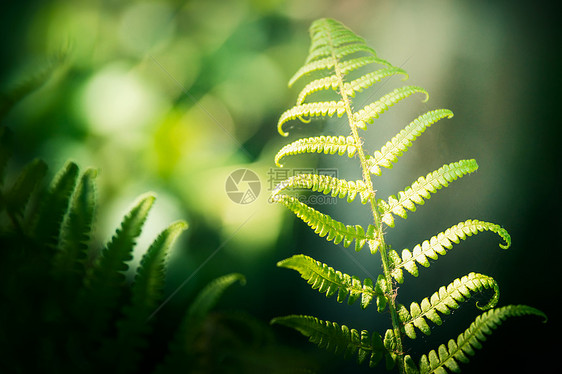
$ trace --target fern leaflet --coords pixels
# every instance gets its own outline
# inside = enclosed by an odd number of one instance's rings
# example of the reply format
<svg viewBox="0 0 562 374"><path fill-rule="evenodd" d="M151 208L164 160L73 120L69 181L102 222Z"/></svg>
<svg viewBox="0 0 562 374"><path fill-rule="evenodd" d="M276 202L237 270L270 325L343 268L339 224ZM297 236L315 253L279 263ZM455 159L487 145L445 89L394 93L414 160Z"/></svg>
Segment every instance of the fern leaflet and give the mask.
<svg viewBox="0 0 562 374"><path fill-rule="evenodd" d="M285 146L279 151L275 157L275 164L280 167L284 166L280 162L282 158L288 155L292 155L304 153L318 153L333 154L337 153L342 156L346 151L349 157L353 157L357 149L357 145L351 136L346 137L342 136L322 136L318 137L304 138L296 141Z"/></svg>
<svg viewBox="0 0 562 374"><path fill-rule="evenodd" d="M443 255L447 254L446 249L451 249L454 243L458 244L461 240L465 240L467 236L479 233L485 230L493 232L499 235L506 243L498 245L503 249L509 248L511 244L511 240L510 236L506 230L497 224L475 220L467 220L451 227L446 230L415 246L411 253L408 249L403 249L401 258L395 251L390 251L389 255L393 260L393 268L390 275L400 283L404 282L402 269L406 269L411 274L416 277L418 276L418 269L416 262L425 267L429 267L430 263L427 258L435 260L438 258L438 254Z"/></svg>
<svg viewBox="0 0 562 374"><path fill-rule="evenodd" d="M469 173L476 171L478 166L475 160L460 160L460 161L445 165L435 171L430 173L425 177L420 177L409 187L395 195L391 195L387 201L381 200L378 201L378 208L382 215L382 221L391 227L394 227L394 221L393 214L406 219L407 217L406 209L414 212L416 209L415 204L424 205L424 199L430 199L430 193L434 193L443 187L447 187L449 183Z"/></svg>
<svg viewBox="0 0 562 374"><path fill-rule="evenodd" d="M308 338L312 343L317 344L320 348L324 348L337 354L342 353L346 357L357 354L357 361L361 363L368 359L370 367L374 367L385 355L388 355L380 335L374 331L371 335L366 329L359 332L354 329L350 329L345 325L341 326L334 322L324 321L312 316L294 315L282 317L274 318L271 323L281 324L295 329Z"/></svg>
<svg viewBox="0 0 562 374"><path fill-rule="evenodd" d="M429 127L434 123L445 117L452 118L453 114L450 110L444 109L438 109L421 115L413 121L405 128L383 146L380 150L375 152L373 157L368 158L368 163L370 172L376 175L381 175L381 167L392 168L392 163L396 162L398 157L408 150L414 140L424 132Z"/></svg>
<svg viewBox="0 0 562 374"><path fill-rule="evenodd" d="M541 317L546 321L546 315L537 309L523 305L511 305L490 310L477 317L476 319L465 332L461 333L456 340L450 339L446 347L444 344L440 345L437 351L433 350L426 355L422 356L419 363L419 373L430 373L447 374L447 369L453 372L461 372L457 362L467 363L469 360L466 354L473 356L475 353L474 348L482 349L482 342L486 340L486 335L490 335L493 329L497 328L503 321L509 317L514 317L528 315L533 315ZM410 368L411 372L417 372L412 370L417 369L410 364Z"/></svg>
<svg viewBox="0 0 562 374"><path fill-rule="evenodd" d="M442 325L442 320L438 313L445 314L449 314L451 309L459 309L458 302L462 302L471 297L471 292L480 292L486 289L491 289L495 292L493 296L486 305L480 306L477 302L477 307L482 310L486 310L494 307L497 303L499 299L499 288L496 281L492 278L488 276L476 273L471 273L459 279L456 279L447 286L443 286L429 298L424 298L420 304L412 302L409 311L402 305L399 306L399 313L406 335L412 339L416 339L416 334L414 330L414 326L428 336L431 330L427 324L426 319L430 320L437 325Z"/></svg>
<svg viewBox="0 0 562 374"><path fill-rule="evenodd" d="M349 275L335 270L327 265L304 255L296 255L277 263L277 266L292 269L298 271L305 280L311 285L313 289L317 289L321 293L325 293L327 298L337 294L337 302L341 303L347 298L350 305L361 298L361 306L364 310L375 298L379 312L385 309L386 303L386 288L383 277L379 276L377 283L373 286L373 282L370 278L366 278L362 283L358 277Z"/></svg>

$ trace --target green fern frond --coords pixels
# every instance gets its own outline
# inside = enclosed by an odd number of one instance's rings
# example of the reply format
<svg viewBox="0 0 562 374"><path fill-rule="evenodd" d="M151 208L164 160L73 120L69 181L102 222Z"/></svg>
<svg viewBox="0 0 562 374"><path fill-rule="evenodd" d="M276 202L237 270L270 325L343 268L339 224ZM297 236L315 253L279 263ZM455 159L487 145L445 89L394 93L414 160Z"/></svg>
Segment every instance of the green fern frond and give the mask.
<svg viewBox="0 0 562 374"><path fill-rule="evenodd" d="M347 298L349 306L361 297L361 308L365 309L375 298L378 311L381 312L386 306L385 288L384 277L380 276L375 286L371 278L367 278L362 282L358 277L349 275L335 270L331 267L303 254L290 257L277 263L277 267L282 267L298 271L301 275L313 289L317 289L321 293L325 293L328 298L337 294L337 302L341 303Z"/></svg>
<svg viewBox="0 0 562 374"><path fill-rule="evenodd" d="M417 86L404 86L396 89L380 98L379 100L367 105L353 114L353 121L357 127L358 127L366 131L368 122L370 124L383 113L396 103L416 93L421 93L425 94L424 102L429 99L429 93L424 89Z"/></svg>
<svg viewBox="0 0 562 374"><path fill-rule="evenodd" d="M511 305L491 310L480 315L476 319L465 332L461 333L456 340L450 339L446 347L444 344L440 345L437 351L433 350L426 355L422 356L419 363L419 373L425 374L430 373L446 374L448 370L455 373L461 372L457 362L466 363L469 361L467 354L472 356L476 354L474 348L479 349L483 348L481 342L486 341L486 335L491 335L492 331L496 328L505 320L509 317L516 317L528 315L542 316L546 322L546 315L542 312L534 308L523 305Z"/></svg>
<svg viewBox="0 0 562 374"><path fill-rule="evenodd" d="M194 341L201 326L201 322L211 309L213 308L227 288L237 282L244 285L246 280L242 274L235 273L231 273L215 279L202 289L191 304L172 340L169 346L169 351L164 360L164 363L158 367L155 373L162 374L181 371L188 372L193 371L192 362L194 353L192 348Z"/></svg>
<svg viewBox="0 0 562 374"><path fill-rule="evenodd" d="M197 296L190 306L187 312L187 318L194 320L202 318L212 309L226 289L236 282L240 282L243 286L246 281L244 276L242 274L232 273L220 277L214 280L205 287Z"/></svg>
<svg viewBox="0 0 562 374"><path fill-rule="evenodd" d="M494 294L486 305L482 306L477 303L477 307L482 310L486 310L494 307L497 303L499 299L499 287L496 281L491 277L477 273L471 273L461 278L457 278L447 286L443 286L429 298L424 298L419 305L415 302L411 303L409 311L403 305L399 305L398 312L405 331L406 335L412 339L416 338L414 326L427 335L430 335L430 329L427 324L426 319L431 321L437 325L442 325L442 320L438 313L448 315L452 309L459 309L459 302L464 302L472 296L472 293L481 292L487 289L492 289Z"/></svg>
<svg viewBox="0 0 562 374"><path fill-rule="evenodd" d="M403 69L396 67L388 67L364 75L350 82L345 82L343 86L344 92L353 98L357 92L361 92L365 89L382 80L383 78L394 75L401 74L407 79L408 75ZM303 104L307 97L312 94L319 91L328 89L337 90L339 87L338 75L332 73L332 75L314 80L306 85L300 92L295 105L299 105Z"/></svg>
<svg viewBox="0 0 562 374"><path fill-rule="evenodd" d="M382 221L392 228L394 224L393 214L403 218L407 218L406 208L412 212L416 210L415 204L424 205L424 199L430 199L430 193L434 193L443 187L447 187L449 183L469 173L476 171L478 167L477 162L473 159L471 160L462 160L443 166L437 170L428 174L426 177L421 177L410 186L397 194L398 198L394 195L389 196L388 201L378 200L378 208L382 215Z"/></svg>
<svg viewBox="0 0 562 374"><path fill-rule="evenodd" d="M58 242L63 220L68 208L72 193L75 187L79 172L78 166L72 162L68 162L58 174L53 181L46 195L42 200L42 206L34 226L35 239L49 247L54 249Z"/></svg>
<svg viewBox="0 0 562 374"><path fill-rule="evenodd" d="M434 260L438 259L438 254L443 255L447 253L446 249L452 249L453 243L458 244L461 240L465 240L467 236L471 236L480 232L489 231L496 233L506 244L499 244L500 248L507 249L511 246L511 238L507 230L496 224L477 220L467 220L451 227L431 238L422 242L421 244L417 244L411 252L407 249L403 249L401 258L395 251L389 255L394 259L391 274L399 283L403 283L403 274L402 269L406 269L411 274L416 277L418 276L418 269L416 262L427 268L430 264L427 258L428 257Z"/></svg>
<svg viewBox="0 0 562 374"><path fill-rule="evenodd" d="M155 199L153 194L145 194L140 197L126 216L110 241L105 247L85 280L86 291L81 295L80 307L83 308L89 304L88 299L99 300L89 312L92 314L91 331L98 334L103 332L107 327L107 323L120 295L122 283L126 280L123 272L128 269L127 261L131 260L133 250L136 243L136 238L140 235L144 223Z"/></svg>
<svg viewBox="0 0 562 374"><path fill-rule="evenodd" d="M292 87L296 81L308 74L319 71L330 69L334 67L334 60L332 57L328 57L310 62L301 67L293 76L289 81L288 86ZM367 65L374 63L391 67L390 63L382 59L372 55L366 55L344 61L338 61L342 74L346 74L351 71L355 70Z"/></svg>
<svg viewBox="0 0 562 374"><path fill-rule="evenodd" d="M97 170L93 169L88 169L83 173L73 194L68 213L63 223L61 234L61 238L58 251L55 256L53 270L55 277L60 277L65 279L66 283L70 286L78 286L84 277L85 271L84 263L87 258L96 201L96 192L95 179L97 175Z"/></svg>
<svg viewBox="0 0 562 374"><path fill-rule="evenodd" d="M116 359L115 371L121 373L134 372L141 358L141 348L147 345L146 337L152 328L152 324L148 323L148 319L162 297L166 269L165 262L169 250L180 234L188 227L184 221L179 221L172 224L159 234L142 258L133 283L131 287L131 295L130 304L124 308L122 320L117 323L118 333L117 340L106 349L112 352Z"/></svg>
<svg viewBox="0 0 562 374"><path fill-rule="evenodd" d="M436 122L446 117L451 119L454 115L450 110L444 109L440 109L431 111L419 116L389 141L379 150L374 152L374 157L368 158L368 165L371 173L381 176L381 167L392 168L392 163L396 162L398 157L408 150L414 140L423 133L426 129Z"/></svg>
<svg viewBox="0 0 562 374"><path fill-rule="evenodd" d="M369 240L377 241L374 231L374 226L370 224L366 233L361 225L350 226L344 224L308 206L292 196L282 195L273 195L271 201L280 203L285 206L290 210L298 217L306 223L321 237L327 236L326 239L332 241L336 244L343 242L344 247L348 248L355 239L355 250L359 251L365 244Z"/></svg>
<svg viewBox="0 0 562 374"><path fill-rule="evenodd" d="M385 348L381 336L376 332L370 333L364 329L360 332L354 329L350 329L345 325L341 326L335 322L323 321L313 316L295 315L274 318L270 323L279 324L295 329L303 335L309 338L310 342L318 345L319 347L335 353L343 353L344 357L348 357L357 354L357 359L360 364L368 359L370 367L374 367L388 353Z"/></svg>
<svg viewBox="0 0 562 374"><path fill-rule="evenodd" d="M330 101L328 102L316 102L297 105L289 109L282 114L278 122L278 132L284 137L288 136L288 132L285 132L282 128L283 124L291 120L298 118L304 122L309 122L309 120L302 117L316 117L320 116L325 117L332 117L335 113L340 118L345 112L345 105L343 101Z"/></svg>
<svg viewBox="0 0 562 374"><path fill-rule="evenodd" d="M324 194L330 194L335 197L344 198L347 196L347 201L352 202L359 193L362 203L366 204L371 196L365 184L362 180L348 181L327 175L311 174L300 174L281 181L271 193L272 200L280 193L288 188L306 188L314 191L318 191Z"/></svg>
<svg viewBox="0 0 562 374"><path fill-rule="evenodd" d="M20 218L22 218L24 210L32 194L44 177L47 171L47 166L45 162L38 159L36 159L26 165L12 186L4 193L3 200L6 210L13 220Z"/></svg>
<svg viewBox="0 0 562 374"><path fill-rule="evenodd" d="M284 166L280 162L285 156L306 153L316 153L335 154L342 155L347 152L349 157L353 157L357 149L357 145L351 136L346 137L342 136L321 136L317 137L303 138L286 145L275 155L275 162L278 167Z"/></svg>

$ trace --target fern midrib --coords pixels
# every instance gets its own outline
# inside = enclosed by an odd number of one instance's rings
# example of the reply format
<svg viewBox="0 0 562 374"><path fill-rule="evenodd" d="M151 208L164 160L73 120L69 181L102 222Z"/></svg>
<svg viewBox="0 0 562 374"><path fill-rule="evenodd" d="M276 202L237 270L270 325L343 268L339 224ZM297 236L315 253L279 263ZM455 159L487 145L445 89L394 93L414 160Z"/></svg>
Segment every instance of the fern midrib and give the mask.
<svg viewBox="0 0 562 374"><path fill-rule="evenodd" d="M396 351L399 358L396 360L400 373L404 373L405 371L402 355L404 351L402 342L401 323L397 310L394 294L393 280L391 276L390 263L384 238L381 219L377 209L376 196L373 186L367 161L354 119L350 101L345 90L343 75L340 68L333 43L331 33L327 32L330 45L331 54L334 62L334 71L336 75L338 88L344 104L352 135L357 145L357 152L360 161L363 179L369 192L369 200L374 223L377 233L377 237L380 241L378 245L381 257L386 284L388 288L387 298L392 322L396 346ZM374 244L369 240L368 242L370 247Z"/></svg>

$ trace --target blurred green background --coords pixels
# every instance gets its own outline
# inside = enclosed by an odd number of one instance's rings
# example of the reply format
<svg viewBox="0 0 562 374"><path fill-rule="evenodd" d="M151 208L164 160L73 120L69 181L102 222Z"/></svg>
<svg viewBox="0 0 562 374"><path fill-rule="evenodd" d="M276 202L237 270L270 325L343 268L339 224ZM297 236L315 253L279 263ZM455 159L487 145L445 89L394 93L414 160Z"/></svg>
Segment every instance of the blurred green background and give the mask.
<svg viewBox="0 0 562 374"><path fill-rule="evenodd" d="M477 158L480 171L442 191L387 233L394 249L409 248L450 226L469 218L499 223L511 233L514 245L507 252L497 248L497 238L485 233L457 245L454 251L400 287L400 302L418 301L453 279L474 270L494 277L501 287L500 305L524 303L544 310L551 319L546 327L535 320L508 321L490 339L465 372L484 372L484 364L496 369L504 363L493 355L516 358L516 372L548 372L548 357L561 347L560 341L550 338L559 326L554 305L561 293L560 281L555 279L560 246L555 240L559 229L560 159L554 139L559 132L555 111L560 104L560 35L554 10L545 3L462 1L338 1L259 0L169 1L29 1L1 5L0 89L4 92L49 65L55 56L65 52L67 56L46 84L16 106L3 122L15 132L16 169L36 156L47 160L52 174L70 158L83 167L99 167L98 187L97 242L102 246L130 203L142 192L155 191L159 197L137 248L141 255L150 240L172 220L185 218L191 226L171 256L168 293L182 287L161 313L170 313L209 280L229 272L244 273L248 281L245 287L230 291L220 305L244 311L267 323L274 316L297 313L346 323L355 328L384 330L389 320L374 311L340 305L310 289L295 272L276 268L276 261L302 252L345 272L363 277L380 274L380 260L364 251L358 254L324 242L284 209L267 203L275 152L290 140L280 137L275 129L279 115L294 103L298 89L288 89L286 82L304 61L309 44L308 25L319 17L334 17L365 38L380 56L409 72L409 83L426 87L432 98L425 104L411 98L383 115L365 135L366 143L374 151L420 113L435 108L450 108L456 117L433 126L395 166L373 181L382 197L395 192L443 164L466 158ZM280 341L311 355L322 373L367 369L319 351L294 332L276 326L272 329ZM242 206L231 201L224 190L229 173L246 167L259 174L262 189L257 201ZM414 352L423 353L463 331L478 312L469 302L429 337L421 337L411 345ZM286 167L337 167L342 178L354 175L347 163L332 156L288 160ZM319 208L351 224L364 222L357 205L339 204ZM399 82L395 77L372 91L380 96ZM347 135L341 122L331 121L326 132ZM295 127L290 141L300 134Z"/></svg>

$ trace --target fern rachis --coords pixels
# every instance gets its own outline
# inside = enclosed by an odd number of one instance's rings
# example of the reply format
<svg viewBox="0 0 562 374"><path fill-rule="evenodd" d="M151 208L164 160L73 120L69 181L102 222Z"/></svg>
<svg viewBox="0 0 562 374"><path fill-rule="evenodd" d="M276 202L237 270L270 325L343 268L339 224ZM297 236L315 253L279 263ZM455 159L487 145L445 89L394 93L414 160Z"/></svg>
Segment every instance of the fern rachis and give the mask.
<svg viewBox="0 0 562 374"><path fill-rule="evenodd" d="M350 133L333 136L320 136L295 140L282 148L275 157L275 163L281 167L281 160L287 156L305 153L318 153L354 157L361 169L362 180L354 181L312 174L296 175L282 182L272 191L271 201L282 204L311 227L318 235L345 247L355 241L357 251L367 243L372 254L379 253L382 264L382 272L377 279L361 279L345 274L306 255L297 255L279 262L278 266L296 270L315 289L329 297L336 295L338 303L348 299L349 304L359 299L364 310L376 299L378 313L388 309L392 325L382 337L376 332L358 331L337 323L299 315L275 318L273 322L283 324L296 329L320 346L346 355L357 354L359 363L369 357L371 367L385 357L388 369L396 366L401 373L459 372L458 362L467 362L465 353L473 354L473 347L479 347L486 334L508 316L529 315L546 316L538 310L522 305L494 308L499 299L499 287L492 277L475 273L456 279L419 303L411 303L409 309L396 301L398 289L394 282L404 283L404 269L416 278L419 274L417 265L430 266L428 258L436 260L456 243L482 231L493 231L506 243L499 246L506 249L512 244L509 234L499 225L478 220L468 220L451 227L416 246L412 251L404 249L400 255L385 242L385 230L394 227L394 215L407 219L407 210L412 212L438 190L478 168L476 160L462 160L448 164L418 179L403 190L385 199L378 198L371 175L381 175L382 168L391 168L425 130L441 119L453 117L453 113L446 109L433 110L419 116L376 152L368 152L359 132L364 130L393 105L417 93L423 94L428 100L428 93L419 86L403 86L383 95L380 99L361 108L354 108L352 98L385 77L400 74L407 78L406 72L377 57L364 40L338 22L330 19L321 19L313 23L310 29L312 43L305 63L290 80L289 85L303 81L304 88L299 93L296 104L281 115L277 125L280 135L289 136L284 125L297 119L307 124L310 117L346 117ZM437 325L444 324L440 314L448 314L475 293L486 289L494 291L487 305L477 307L486 311L458 338L421 357L418 365L405 351L405 337L416 339L416 330L429 335L428 320ZM359 225L346 225L287 194L289 187L305 188L352 201L357 195L370 209L373 221L366 229ZM316 92L328 91L330 98L322 102ZM356 70L360 75L351 77Z"/></svg>

